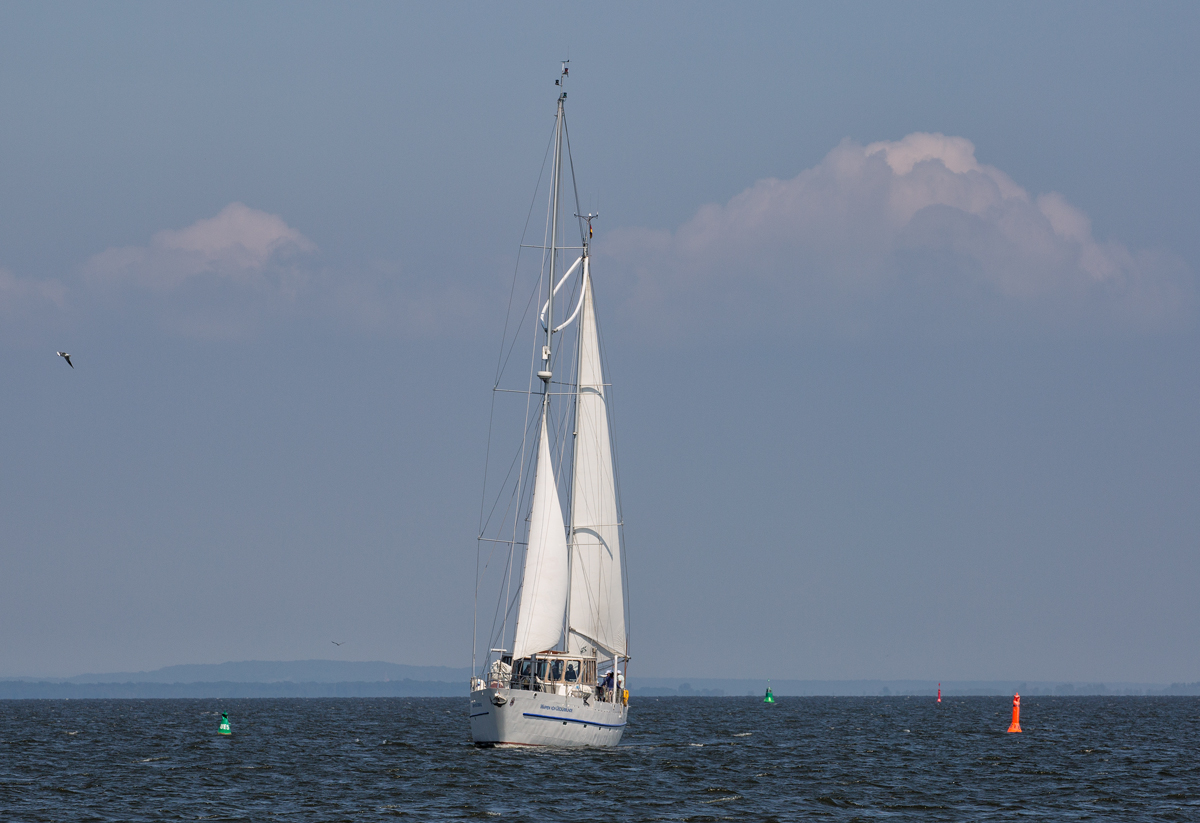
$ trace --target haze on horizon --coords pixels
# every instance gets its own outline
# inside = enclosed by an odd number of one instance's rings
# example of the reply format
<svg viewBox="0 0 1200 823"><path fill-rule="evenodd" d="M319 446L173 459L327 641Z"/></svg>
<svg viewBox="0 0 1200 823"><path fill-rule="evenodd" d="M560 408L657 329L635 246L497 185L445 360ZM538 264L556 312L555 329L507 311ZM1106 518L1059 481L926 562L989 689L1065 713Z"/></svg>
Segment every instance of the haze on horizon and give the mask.
<svg viewBox="0 0 1200 823"><path fill-rule="evenodd" d="M568 119L583 206L598 212L593 273L614 389L630 587L633 672L650 677L1200 682L1200 663L1191 652L1200 624L1200 391L1198 131L1200 10L1193 4L761 4L456 6L10 3L0 9L0 541L0 677L147 670L177 664L325 658L458 667L469 665L475 542L491 380L513 263L551 125L558 60L571 57Z"/></svg>

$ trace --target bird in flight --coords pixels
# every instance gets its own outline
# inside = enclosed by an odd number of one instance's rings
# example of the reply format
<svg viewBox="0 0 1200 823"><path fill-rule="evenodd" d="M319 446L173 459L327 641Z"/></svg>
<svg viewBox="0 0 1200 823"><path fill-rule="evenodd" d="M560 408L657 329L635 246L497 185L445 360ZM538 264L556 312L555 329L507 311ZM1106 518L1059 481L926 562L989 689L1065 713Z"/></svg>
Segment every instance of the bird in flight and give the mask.
<svg viewBox="0 0 1200 823"><path fill-rule="evenodd" d="M337 646L343 645L345 641L341 642L336 641L332 641L330 642Z"/></svg>
<svg viewBox="0 0 1200 823"><path fill-rule="evenodd" d="M69 353L58 351L57 355L64 358L68 364L73 370L73 365L71 362Z"/></svg>

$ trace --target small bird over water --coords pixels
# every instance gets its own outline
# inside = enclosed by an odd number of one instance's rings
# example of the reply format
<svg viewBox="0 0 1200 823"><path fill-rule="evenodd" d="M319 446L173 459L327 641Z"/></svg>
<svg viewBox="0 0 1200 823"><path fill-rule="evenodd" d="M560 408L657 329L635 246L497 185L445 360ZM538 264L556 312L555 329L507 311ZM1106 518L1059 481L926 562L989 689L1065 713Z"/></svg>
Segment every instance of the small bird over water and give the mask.
<svg viewBox="0 0 1200 823"><path fill-rule="evenodd" d="M69 353L58 351L57 355L64 358L68 364L73 370L73 365L71 362Z"/></svg>
<svg viewBox="0 0 1200 823"><path fill-rule="evenodd" d="M333 644L338 646L343 645L345 641L340 642L336 641L331 641Z"/></svg>

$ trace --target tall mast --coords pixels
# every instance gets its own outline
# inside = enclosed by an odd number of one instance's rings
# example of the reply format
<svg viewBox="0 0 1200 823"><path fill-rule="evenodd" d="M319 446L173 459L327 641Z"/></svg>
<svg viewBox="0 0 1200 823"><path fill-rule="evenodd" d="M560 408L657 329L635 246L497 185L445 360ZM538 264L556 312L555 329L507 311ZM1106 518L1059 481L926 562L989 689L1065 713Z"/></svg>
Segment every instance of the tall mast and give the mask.
<svg viewBox="0 0 1200 823"><path fill-rule="evenodd" d="M555 84L560 88L557 103L553 181L550 250L551 257L550 266L548 308L546 333L547 341L543 353L546 371L539 373L543 378L544 388L543 415L543 426L548 424L549 401L550 361L554 320L553 308L555 289L554 275L557 258L557 225L559 214L559 200L561 184L561 160L564 119L565 81L568 75L568 62L563 60L560 75ZM568 647L570 603L570 544L568 540L567 598L563 616L562 638L563 650Z"/></svg>
<svg viewBox="0 0 1200 823"><path fill-rule="evenodd" d="M549 384L552 376L551 365L554 325L554 314L555 272L557 260L557 226L559 214L559 201L561 182L561 161L564 115L564 102L567 94L564 89L558 96L557 105L552 188L552 204L550 246L550 259L547 309L546 336L542 352L543 368L537 375L543 380L543 413L545 426L549 402ZM561 89L565 84L565 80L568 75L568 61L563 61L560 76L556 83Z"/></svg>

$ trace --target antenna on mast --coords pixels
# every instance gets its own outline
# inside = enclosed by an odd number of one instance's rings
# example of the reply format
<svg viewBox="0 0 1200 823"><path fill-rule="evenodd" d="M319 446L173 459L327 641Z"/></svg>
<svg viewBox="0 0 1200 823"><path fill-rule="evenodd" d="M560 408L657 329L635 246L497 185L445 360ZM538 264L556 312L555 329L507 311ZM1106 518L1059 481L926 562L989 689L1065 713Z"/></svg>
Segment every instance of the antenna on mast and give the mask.
<svg viewBox="0 0 1200 823"><path fill-rule="evenodd" d="M555 84L561 87L565 86L565 81L569 74L569 59L567 60L561 61L561 68L560 77L556 79ZM565 98L565 91L563 94Z"/></svg>
<svg viewBox="0 0 1200 823"><path fill-rule="evenodd" d="M589 213L585 215L576 213L574 216L585 221L587 226L587 231L583 242L586 249L593 235L592 221L600 216L598 213Z"/></svg>

